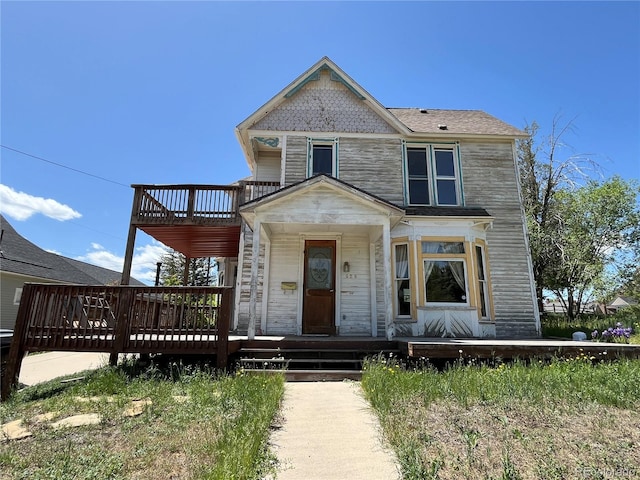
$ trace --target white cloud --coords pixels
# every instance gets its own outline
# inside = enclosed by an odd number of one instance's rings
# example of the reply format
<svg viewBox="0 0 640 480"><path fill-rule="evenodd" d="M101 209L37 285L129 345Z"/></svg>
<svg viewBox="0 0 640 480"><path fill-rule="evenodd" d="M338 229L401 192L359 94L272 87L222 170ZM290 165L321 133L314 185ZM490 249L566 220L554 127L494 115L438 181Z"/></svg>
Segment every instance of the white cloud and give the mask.
<svg viewBox="0 0 640 480"><path fill-rule="evenodd" d="M81 217L82 215L70 207L60 203L55 200L46 198L33 196L23 192L18 192L6 185L0 184L0 211L13 219L21 221L28 219L34 214L39 213L56 220L63 221Z"/></svg>
<svg viewBox="0 0 640 480"><path fill-rule="evenodd" d="M144 283L153 285L156 273L156 265L163 255L168 252L168 248L162 244L154 241L150 244L143 245L136 248L133 256L131 276ZM124 265L124 257L115 254L107 250L98 243L92 243L90 251L85 255L76 257L77 260L121 272Z"/></svg>

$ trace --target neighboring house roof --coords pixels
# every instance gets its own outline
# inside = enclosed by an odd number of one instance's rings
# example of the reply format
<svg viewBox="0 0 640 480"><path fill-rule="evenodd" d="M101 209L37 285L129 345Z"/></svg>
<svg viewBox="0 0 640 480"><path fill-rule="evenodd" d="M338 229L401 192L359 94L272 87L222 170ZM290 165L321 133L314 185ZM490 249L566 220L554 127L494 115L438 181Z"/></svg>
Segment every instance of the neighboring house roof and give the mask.
<svg viewBox="0 0 640 480"><path fill-rule="evenodd" d="M387 108L390 112L412 131L418 133L449 135L492 135L518 137L527 137L526 133L480 110L447 110L416 108Z"/></svg>
<svg viewBox="0 0 640 480"><path fill-rule="evenodd" d="M610 306L621 306L634 305L638 304L638 300L632 297L626 296L622 296L618 295L611 303Z"/></svg>
<svg viewBox="0 0 640 480"><path fill-rule="evenodd" d="M0 225L2 229L2 239L0 245L0 271L48 280L89 285L119 284L122 273L118 272L48 252L37 246L20 235L2 215L0 215ZM137 280L131 279L131 285L145 285Z"/></svg>

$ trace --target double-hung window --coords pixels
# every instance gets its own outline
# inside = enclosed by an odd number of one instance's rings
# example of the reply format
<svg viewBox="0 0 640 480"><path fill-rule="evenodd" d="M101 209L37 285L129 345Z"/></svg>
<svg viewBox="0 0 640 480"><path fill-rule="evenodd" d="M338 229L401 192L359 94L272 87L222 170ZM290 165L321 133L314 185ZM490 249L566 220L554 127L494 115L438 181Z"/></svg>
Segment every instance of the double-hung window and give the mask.
<svg viewBox="0 0 640 480"><path fill-rule="evenodd" d="M426 299L427 304L469 304L468 299L467 272L465 260L466 256L463 242L438 241L422 241L422 251Z"/></svg>
<svg viewBox="0 0 640 480"><path fill-rule="evenodd" d="M331 176L337 177L337 142L334 140L318 140L308 139L308 175L309 177L320 174L325 174Z"/></svg>
<svg viewBox="0 0 640 480"><path fill-rule="evenodd" d="M407 179L406 184L408 205L462 205L462 198L457 147L453 145L433 145L429 144L415 145L406 145L406 167Z"/></svg>

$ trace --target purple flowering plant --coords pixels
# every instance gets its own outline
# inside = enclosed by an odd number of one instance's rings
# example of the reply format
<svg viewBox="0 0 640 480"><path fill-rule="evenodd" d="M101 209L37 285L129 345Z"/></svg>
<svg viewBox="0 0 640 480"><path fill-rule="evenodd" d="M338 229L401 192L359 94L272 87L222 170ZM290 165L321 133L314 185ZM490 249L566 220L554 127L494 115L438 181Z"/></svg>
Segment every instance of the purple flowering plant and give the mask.
<svg viewBox="0 0 640 480"><path fill-rule="evenodd" d="M614 327L610 327L607 329L600 332L598 330L594 330L591 335L593 341L598 341L607 342L624 343L628 343L633 331L632 327L624 327L622 323L618 322Z"/></svg>

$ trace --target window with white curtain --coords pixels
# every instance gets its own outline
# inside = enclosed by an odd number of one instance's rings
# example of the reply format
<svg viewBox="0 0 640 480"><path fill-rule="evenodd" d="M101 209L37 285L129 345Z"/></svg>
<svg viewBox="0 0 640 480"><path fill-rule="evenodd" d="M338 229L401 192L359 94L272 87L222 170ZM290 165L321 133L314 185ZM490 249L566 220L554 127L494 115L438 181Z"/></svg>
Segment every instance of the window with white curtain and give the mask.
<svg viewBox="0 0 640 480"><path fill-rule="evenodd" d="M464 246L463 242L422 241L422 247L426 301L428 303L457 304L468 304L467 279Z"/></svg>
<svg viewBox="0 0 640 480"><path fill-rule="evenodd" d="M411 312L410 308L411 304L411 293L409 267L408 248L408 244L399 244L395 246L395 268L396 316L410 316Z"/></svg>

